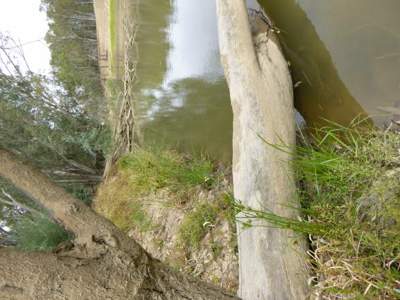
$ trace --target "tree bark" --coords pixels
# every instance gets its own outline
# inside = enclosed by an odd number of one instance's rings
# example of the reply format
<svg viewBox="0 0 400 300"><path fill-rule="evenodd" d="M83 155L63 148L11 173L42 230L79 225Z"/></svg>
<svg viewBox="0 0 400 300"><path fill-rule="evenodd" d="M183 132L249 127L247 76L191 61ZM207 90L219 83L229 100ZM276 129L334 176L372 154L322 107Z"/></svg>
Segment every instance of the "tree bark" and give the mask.
<svg viewBox="0 0 400 300"><path fill-rule="evenodd" d="M234 117L233 140L233 167L234 197L245 205L254 209L269 211L281 216L296 218L298 214L295 190L295 181L290 162L295 143L295 118L294 113L292 83L288 68L287 62L283 56L276 36L266 22L258 19L251 33L245 0L217 0L217 9L221 58L229 88ZM308 293L307 282L307 270L305 252L305 238L287 230L268 227L257 220L250 229L244 229L238 223L239 265L239 296L246 300L267 299L305 299ZM276 146L284 146L284 150L279 150Z"/></svg>
<svg viewBox="0 0 400 300"><path fill-rule="evenodd" d="M0 247L0 299L97 299L209 299L234 299L236 298L215 287L176 272L151 257L142 247L119 230L114 225L68 194L61 188L56 186L45 176L27 164L21 163L9 152L0 149L0 176L4 177L48 209L51 215L75 235L74 241L60 245L54 253L26 253Z"/></svg>

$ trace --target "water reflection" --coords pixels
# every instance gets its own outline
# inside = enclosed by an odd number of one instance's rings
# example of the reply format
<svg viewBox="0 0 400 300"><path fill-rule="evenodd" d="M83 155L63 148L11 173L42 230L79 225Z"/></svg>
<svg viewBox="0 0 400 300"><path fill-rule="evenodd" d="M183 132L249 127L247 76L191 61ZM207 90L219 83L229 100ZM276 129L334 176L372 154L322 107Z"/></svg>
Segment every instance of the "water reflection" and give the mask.
<svg viewBox="0 0 400 300"><path fill-rule="evenodd" d="M381 107L398 106L400 85L400 20L397 15L400 10L400 1L394 0L384 0L380 1L370 0L322 0L318 1L306 0L260 0L261 3L282 30L282 38L285 43L288 56L293 64L294 77L303 83L296 91L296 106L302 113L308 121L322 117L342 123L346 123L360 113L367 111L377 123L381 123L391 117L387 113L383 116Z"/></svg>
<svg viewBox="0 0 400 300"><path fill-rule="evenodd" d="M186 0L174 0L173 3L175 9L171 18L171 22L169 30L169 42L172 47L168 56L169 68L165 80L165 86L174 81L190 78L200 78L210 81L214 81L223 76L223 71L219 59L217 24L215 0L190 1Z"/></svg>
<svg viewBox="0 0 400 300"><path fill-rule="evenodd" d="M168 94L164 95L164 100L157 114L151 121L147 123L144 134L147 138L147 142L160 142L175 146L187 150L198 152L207 153L226 162L230 162L231 158L232 128L232 116L229 98L229 92L225 80L221 79L211 84L205 80L193 78L190 78L176 82L173 86ZM174 106L173 101L177 98L182 99L183 103L179 107Z"/></svg>
<svg viewBox="0 0 400 300"><path fill-rule="evenodd" d="M163 22L153 18L160 17L160 13L155 13L150 10L141 10L141 17L144 27L139 43L141 69L138 70L139 82L135 90L140 90L140 116L143 121L145 138L147 143L163 143L197 151L203 151L226 161L230 161L231 152L232 120L228 89L223 76L223 72L219 59L217 26L215 0L174 0L170 2L168 7L164 5L157 9L158 0L147 0L147 7L151 7L164 13Z"/></svg>

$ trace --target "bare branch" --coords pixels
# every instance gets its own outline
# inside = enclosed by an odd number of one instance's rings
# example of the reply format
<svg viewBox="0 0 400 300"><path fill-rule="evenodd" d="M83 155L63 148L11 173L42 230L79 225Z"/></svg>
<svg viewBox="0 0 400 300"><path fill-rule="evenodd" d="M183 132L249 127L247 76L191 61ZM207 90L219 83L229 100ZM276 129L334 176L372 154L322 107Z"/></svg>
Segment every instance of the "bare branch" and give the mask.
<svg viewBox="0 0 400 300"><path fill-rule="evenodd" d="M4 203L4 204L18 208L22 208L23 210L28 211L33 214L34 214L43 218L46 218L46 215L41 212L18 201L3 189L2 190L3 195L7 197L10 200L7 200L3 198L0 197L0 202Z"/></svg>

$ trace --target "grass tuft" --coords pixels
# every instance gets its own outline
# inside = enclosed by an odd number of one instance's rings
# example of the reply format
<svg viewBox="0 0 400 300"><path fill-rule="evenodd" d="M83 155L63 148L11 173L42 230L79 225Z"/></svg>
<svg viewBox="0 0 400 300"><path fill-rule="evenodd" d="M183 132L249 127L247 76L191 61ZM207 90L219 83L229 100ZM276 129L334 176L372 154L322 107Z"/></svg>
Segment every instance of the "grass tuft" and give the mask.
<svg viewBox="0 0 400 300"><path fill-rule="evenodd" d="M233 231L235 231L235 213L232 194L227 193L223 193L217 197L215 202L211 203L199 202L185 217L182 222L179 233L179 237L184 247L188 249L198 249L202 240L209 231L213 228L220 217L227 220ZM217 242L212 245L212 250L215 255L222 250L217 246Z"/></svg>
<svg viewBox="0 0 400 300"><path fill-rule="evenodd" d="M150 219L147 215L142 206L139 202L133 202L131 206L132 210L132 219L133 225L137 227L141 232L146 232L152 229L153 225Z"/></svg>
<svg viewBox="0 0 400 300"><path fill-rule="evenodd" d="M194 186L201 185L210 187L214 184L213 169L213 165L209 160L201 159L187 158L177 152L171 151L151 150L137 149L134 153L124 156L119 162L119 166L120 170L129 172L129 179L131 184L135 185L137 193L153 191L159 189L168 187L172 191L181 191Z"/></svg>
<svg viewBox="0 0 400 300"><path fill-rule="evenodd" d="M210 229L214 225L218 215L218 210L217 206L207 203L199 203L191 212L186 215L184 219L180 228L180 239L185 247L192 249L198 249L201 241Z"/></svg>

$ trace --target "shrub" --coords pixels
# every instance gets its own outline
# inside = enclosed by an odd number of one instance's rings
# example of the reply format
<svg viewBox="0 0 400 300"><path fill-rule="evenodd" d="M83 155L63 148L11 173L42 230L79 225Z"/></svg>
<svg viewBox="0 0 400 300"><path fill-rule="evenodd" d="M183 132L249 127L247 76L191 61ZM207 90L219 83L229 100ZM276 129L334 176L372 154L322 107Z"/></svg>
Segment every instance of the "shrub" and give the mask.
<svg viewBox="0 0 400 300"><path fill-rule="evenodd" d="M13 235L17 243L17 248L27 251L50 251L62 242L69 240L72 237L59 225L46 218L40 217L30 217L26 215L23 216L16 222Z"/></svg>

